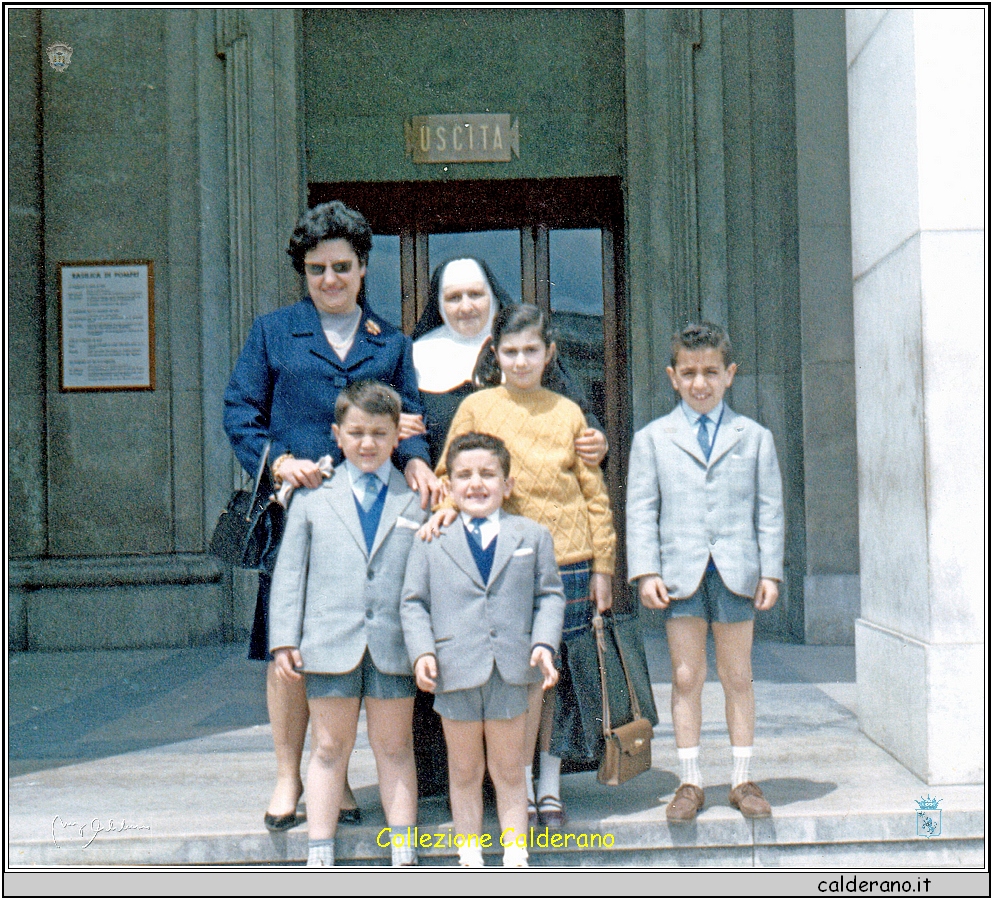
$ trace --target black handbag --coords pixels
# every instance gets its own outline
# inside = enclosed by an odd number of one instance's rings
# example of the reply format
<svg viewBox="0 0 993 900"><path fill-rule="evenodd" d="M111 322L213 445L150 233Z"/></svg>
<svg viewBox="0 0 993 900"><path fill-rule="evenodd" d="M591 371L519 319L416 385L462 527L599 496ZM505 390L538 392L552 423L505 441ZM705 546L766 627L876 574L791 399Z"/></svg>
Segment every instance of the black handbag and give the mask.
<svg viewBox="0 0 993 900"><path fill-rule="evenodd" d="M283 508L275 501L272 482L268 467L269 447L267 442L256 477L253 490L239 489L233 492L225 510L221 512L214 530L209 547L211 553L227 563L246 569L257 569L262 568L270 551L278 544L282 532Z"/></svg>
<svg viewBox="0 0 993 900"><path fill-rule="evenodd" d="M658 719L639 621L636 607L632 612L618 614L610 611L601 618L604 635L603 646L599 648L592 625L563 644L559 686L556 692L555 724L550 751L562 759L562 773L596 770L602 761L604 753L602 672L606 673L607 697L614 723L629 722L633 717L630 690L631 685L642 716L655 726Z"/></svg>
<svg viewBox="0 0 993 900"><path fill-rule="evenodd" d="M653 733L652 721L642 715L638 699L638 693L632 679L632 668L623 648L613 629L604 628L604 620L599 614L592 619L600 666L601 686L602 690L604 751L597 777L599 782L610 785L618 785L651 768L651 741ZM607 630L617 653L623 675L623 683L630 720L619 726L613 723L620 718L612 715L610 697L612 691L607 672L607 636L604 631Z"/></svg>

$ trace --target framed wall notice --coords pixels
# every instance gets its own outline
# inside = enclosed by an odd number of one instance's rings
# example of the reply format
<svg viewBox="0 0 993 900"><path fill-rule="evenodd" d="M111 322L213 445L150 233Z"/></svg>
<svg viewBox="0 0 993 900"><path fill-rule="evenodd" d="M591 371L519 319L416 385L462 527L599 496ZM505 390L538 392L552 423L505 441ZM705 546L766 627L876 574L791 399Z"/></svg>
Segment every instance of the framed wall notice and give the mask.
<svg viewBox="0 0 993 900"><path fill-rule="evenodd" d="M60 341L61 391L153 390L155 385L153 263L150 259L136 261L59 262Z"/></svg>

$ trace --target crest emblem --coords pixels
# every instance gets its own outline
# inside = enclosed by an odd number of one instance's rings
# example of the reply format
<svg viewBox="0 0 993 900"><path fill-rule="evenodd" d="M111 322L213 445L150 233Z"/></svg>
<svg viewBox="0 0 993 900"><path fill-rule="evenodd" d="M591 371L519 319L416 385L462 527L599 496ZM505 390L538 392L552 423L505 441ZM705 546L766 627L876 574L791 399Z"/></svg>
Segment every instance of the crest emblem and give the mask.
<svg viewBox="0 0 993 900"><path fill-rule="evenodd" d="M68 66L70 62L73 48L62 42L56 42L45 49L47 54L50 66L58 72L63 72Z"/></svg>
<svg viewBox="0 0 993 900"><path fill-rule="evenodd" d="M929 838L939 836L941 832L941 811L938 805L942 800L935 798L929 796L916 801L918 808L916 815L917 827L916 835Z"/></svg>

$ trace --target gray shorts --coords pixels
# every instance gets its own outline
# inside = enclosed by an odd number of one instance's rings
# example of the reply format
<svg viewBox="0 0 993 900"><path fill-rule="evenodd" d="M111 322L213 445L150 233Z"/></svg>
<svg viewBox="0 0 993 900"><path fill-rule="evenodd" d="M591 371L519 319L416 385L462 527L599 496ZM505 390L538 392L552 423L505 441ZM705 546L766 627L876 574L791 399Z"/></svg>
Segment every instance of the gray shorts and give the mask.
<svg viewBox="0 0 993 900"><path fill-rule="evenodd" d="M528 686L508 684L502 679L495 664L488 681L480 687L437 693L434 700L434 709L441 717L457 721L510 720L524 713L527 709Z"/></svg>
<svg viewBox="0 0 993 900"><path fill-rule="evenodd" d="M413 698L416 692L416 685L412 676L383 673L376 668L367 647L360 664L350 672L342 674L306 673L306 691L308 699L332 698L356 698L369 697L386 700Z"/></svg>
<svg viewBox="0 0 993 900"><path fill-rule="evenodd" d="M664 618L693 617L701 618L710 623L735 623L753 620L755 613L753 599L732 593L724 584L716 568L709 566L696 592L688 598L672 600L663 614Z"/></svg>

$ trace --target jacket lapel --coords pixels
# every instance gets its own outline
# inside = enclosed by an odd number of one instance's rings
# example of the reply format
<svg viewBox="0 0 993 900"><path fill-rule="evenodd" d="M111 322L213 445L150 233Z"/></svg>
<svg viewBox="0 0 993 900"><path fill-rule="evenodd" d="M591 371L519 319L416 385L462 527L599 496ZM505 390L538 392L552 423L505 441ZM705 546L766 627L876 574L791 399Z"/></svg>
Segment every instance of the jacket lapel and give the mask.
<svg viewBox="0 0 993 900"><path fill-rule="evenodd" d="M381 330L375 322L370 320L368 311L364 309L351 347L345 359L341 360L330 346L321 326L319 313L309 297L302 305L292 332L294 339L298 340L305 351L323 360L344 376L345 372L359 366L375 356L386 341L381 335ZM342 387L347 383L342 381L335 386Z"/></svg>
<svg viewBox="0 0 993 900"><path fill-rule="evenodd" d="M293 325L291 333L297 346L301 349L325 361L339 371L343 371L342 363L330 346L321 326L319 315L311 299L307 297L299 308L299 312Z"/></svg>
<svg viewBox="0 0 993 900"><path fill-rule="evenodd" d="M377 335L372 335L368 329L368 313L364 310L361 318L351 347L342 365L344 369L351 369L358 366L375 355L382 342Z"/></svg>
<svg viewBox="0 0 993 900"><path fill-rule="evenodd" d="M664 429L676 445L694 458L704 467L708 465L698 441L696 435L680 405L676 407L665 419Z"/></svg>
<svg viewBox="0 0 993 900"><path fill-rule="evenodd" d="M459 568L478 586L485 589L485 585L482 580L474 558L468 545L468 541L464 525L460 514L456 519L442 534L440 539L442 548Z"/></svg>
<svg viewBox="0 0 993 900"><path fill-rule="evenodd" d="M511 559L514 551L519 547L523 539L523 534L518 521L501 515L500 520L500 529L497 540L493 563L491 569L489 583L493 583Z"/></svg>
<svg viewBox="0 0 993 900"><path fill-rule="evenodd" d="M365 555L367 551L365 539L355 504L350 480L343 464L336 469L327 495L328 505L334 514L339 518Z"/></svg>
<svg viewBox="0 0 993 900"><path fill-rule="evenodd" d="M375 556L388 535L396 525L397 518L405 512L417 496L410 492L404 478L395 469L391 471L388 491L378 525L369 559Z"/></svg>
<svg viewBox="0 0 993 900"><path fill-rule="evenodd" d="M717 461L734 447L740 439L744 427L737 421L740 417L725 404L723 417L718 429L714 445L711 451L709 465L713 466Z"/></svg>

